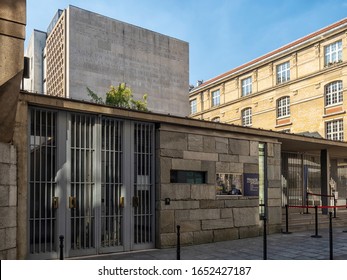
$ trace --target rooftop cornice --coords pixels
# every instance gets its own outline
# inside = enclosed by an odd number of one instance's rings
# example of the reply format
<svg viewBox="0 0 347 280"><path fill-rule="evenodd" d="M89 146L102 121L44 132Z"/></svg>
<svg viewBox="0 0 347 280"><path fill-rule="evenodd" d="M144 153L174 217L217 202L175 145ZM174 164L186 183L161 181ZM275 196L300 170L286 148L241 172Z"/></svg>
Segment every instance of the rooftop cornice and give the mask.
<svg viewBox="0 0 347 280"><path fill-rule="evenodd" d="M228 71L209 80L208 80L190 91L189 95L195 94L215 84L223 81L227 79L231 76L239 73L246 70L253 70L253 68L274 58L282 55L292 51L306 44L312 43L318 39L319 40L324 36L341 29L347 26L347 18L344 19L312 33L294 41L279 48L255 59Z"/></svg>

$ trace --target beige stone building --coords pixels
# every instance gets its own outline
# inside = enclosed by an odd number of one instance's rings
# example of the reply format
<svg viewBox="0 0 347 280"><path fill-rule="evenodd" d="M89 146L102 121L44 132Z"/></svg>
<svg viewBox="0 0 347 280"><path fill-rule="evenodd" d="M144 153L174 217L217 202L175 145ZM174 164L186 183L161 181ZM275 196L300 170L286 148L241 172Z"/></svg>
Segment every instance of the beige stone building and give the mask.
<svg viewBox="0 0 347 280"><path fill-rule="evenodd" d="M344 133L347 127L346 112L345 90L347 82L347 35L347 18L306 36L280 48L207 81L194 88L190 92L191 115L193 118L216 121L220 122L293 133L305 133L314 136L337 140L345 140Z"/></svg>
<svg viewBox="0 0 347 280"><path fill-rule="evenodd" d="M18 259L55 259L59 257L59 237L63 235L64 253L65 258L145 249L173 247L177 245L177 225L181 230L181 244L186 246L262 235L263 230L261 217L266 216L269 234L283 230L282 217L283 196L293 203L294 198L301 201L302 192L289 184L296 192L285 192L283 188L283 176L290 184L294 169L298 164L291 159L287 164L288 168L281 168L283 161L280 154L283 150L294 153L316 152L326 156L319 162L314 164L310 158L305 159L306 165L311 161L309 175L315 167L322 171L321 182L322 193L329 192L327 163L347 158L347 143L276 132L180 117L115 108L102 105L43 95L22 92L19 97L14 137L14 144L17 149L17 240L14 244ZM323 205L330 205L330 202L321 200ZM339 181L347 179L343 175Z"/></svg>

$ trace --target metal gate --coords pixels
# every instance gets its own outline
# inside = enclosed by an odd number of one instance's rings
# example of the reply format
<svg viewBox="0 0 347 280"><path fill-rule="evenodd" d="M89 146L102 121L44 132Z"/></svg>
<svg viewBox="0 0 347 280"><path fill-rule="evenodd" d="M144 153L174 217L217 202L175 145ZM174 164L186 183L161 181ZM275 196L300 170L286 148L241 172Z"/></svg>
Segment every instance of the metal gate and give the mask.
<svg viewBox="0 0 347 280"><path fill-rule="evenodd" d="M55 112L36 109L30 111L29 120L30 118L28 156L29 160L28 181L28 198L29 202L28 207L28 248L29 254L33 257L38 256L41 258L53 258L57 257L58 238L57 217L57 209L58 205L57 192L57 187L55 178L57 171L56 159L57 155L56 139L57 131L57 116Z"/></svg>
<svg viewBox="0 0 347 280"><path fill-rule="evenodd" d="M29 248L29 258L58 258L58 235L65 235L65 257L142 249L154 247L154 128L153 124L88 115L63 112L55 112L31 107L30 113L29 182L29 226L28 230Z"/></svg>
<svg viewBox="0 0 347 280"><path fill-rule="evenodd" d="M306 205L307 192L311 192L320 194L321 190L320 175L320 159L318 155L313 155L285 152L281 152L281 164L282 206L288 205L293 206L302 206Z"/></svg>

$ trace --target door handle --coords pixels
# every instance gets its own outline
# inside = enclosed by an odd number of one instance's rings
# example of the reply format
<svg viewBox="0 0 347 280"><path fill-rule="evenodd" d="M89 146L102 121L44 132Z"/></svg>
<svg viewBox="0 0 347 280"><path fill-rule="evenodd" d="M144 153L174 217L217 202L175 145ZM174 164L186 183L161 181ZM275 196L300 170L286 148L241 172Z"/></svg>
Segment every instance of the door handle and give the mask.
<svg viewBox="0 0 347 280"><path fill-rule="evenodd" d="M53 197L52 200L52 207L53 209L57 209L59 206L59 197Z"/></svg>
<svg viewBox="0 0 347 280"><path fill-rule="evenodd" d="M70 196L69 199L69 208L73 209L77 208L77 201L76 197Z"/></svg>
<svg viewBox="0 0 347 280"><path fill-rule="evenodd" d="M124 208L125 200L125 198L124 197L120 197L119 200L119 208Z"/></svg>
<svg viewBox="0 0 347 280"><path fill-rule="evenodd" d="M139 197L134 196L133 199L133 207L138 207L139 205Z"/></svg>

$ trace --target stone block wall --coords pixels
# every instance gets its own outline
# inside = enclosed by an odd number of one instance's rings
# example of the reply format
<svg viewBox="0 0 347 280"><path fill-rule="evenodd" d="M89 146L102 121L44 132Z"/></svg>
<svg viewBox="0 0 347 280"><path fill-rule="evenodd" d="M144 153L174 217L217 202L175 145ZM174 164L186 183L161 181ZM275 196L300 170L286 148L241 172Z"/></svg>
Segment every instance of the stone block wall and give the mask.
<svg viewBox="0 0 347 280"><path fill-rule="evenodd" d="M157 147L157 184L156 188L157 222L157 247L162 248L175 246L177 239L177 225L180 225L181 237L181 245L189 245L213 242L257 236L262 234L262 223L259 219L259 197L216 195L216 173L258 173L258 148L259 140L236 137L232 135L219 135L211 132L182 129L162 126L158 132ZM280 162L280 143L268 143L268 178L269 232L280 232L281 220ZM170 183L170 170L204 171L207 175L205 184ZM170 198L170 204L165 203L166 198Z"/></svg>
<svg viewBox="0 0 347 280"><path fill-rule="evenodd" d="M16 248L17 214L16 216L17 208L17 169L16 150L14 146L10 144L0 142L0 260L12 259L16 259L17 250Z"/></svg>

